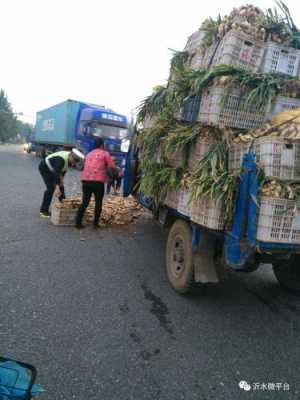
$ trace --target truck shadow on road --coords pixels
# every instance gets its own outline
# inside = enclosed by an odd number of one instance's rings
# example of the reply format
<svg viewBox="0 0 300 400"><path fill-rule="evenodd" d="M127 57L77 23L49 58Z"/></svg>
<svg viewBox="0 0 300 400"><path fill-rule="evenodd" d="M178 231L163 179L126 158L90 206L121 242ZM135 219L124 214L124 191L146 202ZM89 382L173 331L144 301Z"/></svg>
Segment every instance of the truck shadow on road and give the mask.
<svg viewBox="0 0 300 400"><path fill-rule="evenodd" d="M220 306L228 311L234 310L238 307L243 308L249 312L260 312L261 308L266 312L270 312L286 322L298 321L300 324L300 297L283 289L271 275L269 270L267 275L263 272L256 272L244 274L230 271L226 271L224 280L217 284L200 285L196 286L189 297L189 301L199 306L205 303L209 302L213 305Z"/></svg>

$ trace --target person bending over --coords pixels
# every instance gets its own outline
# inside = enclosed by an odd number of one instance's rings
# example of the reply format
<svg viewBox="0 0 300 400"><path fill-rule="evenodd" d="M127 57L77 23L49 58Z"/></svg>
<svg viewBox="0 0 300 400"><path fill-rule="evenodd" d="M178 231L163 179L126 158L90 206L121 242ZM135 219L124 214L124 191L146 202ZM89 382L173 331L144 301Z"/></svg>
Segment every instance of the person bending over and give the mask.
<svg viewBox="0 0 300 400"><path fill-rule="evenodd" d="M44 218L49 218L50 216L49 208L54 194L54 192L61 202L65 197L63 178L67 171L69 166L74 166L80 159L84 158L83 154L77 149L72 149L72 151L62 151L56 152L48 156L40 162L39 167L39 171L46 186L42 202L40 209L40 216Z"/></svg>

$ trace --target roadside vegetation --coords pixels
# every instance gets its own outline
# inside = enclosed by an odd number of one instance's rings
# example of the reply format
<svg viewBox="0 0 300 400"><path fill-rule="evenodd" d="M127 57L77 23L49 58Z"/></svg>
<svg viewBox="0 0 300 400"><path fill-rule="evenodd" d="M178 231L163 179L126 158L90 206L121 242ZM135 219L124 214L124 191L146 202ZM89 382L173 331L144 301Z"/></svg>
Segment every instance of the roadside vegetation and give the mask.
<svg viewBox="0 0 300 400"><path fill-rule="evenodd" d="M9 101L6 94L3 89L0 89L0 143L4 143L17 140L20 141L27 137L30 137L33 133L33 127L30 123L25 123L18 119L16 114L13 113L12 107Z"/></svg>

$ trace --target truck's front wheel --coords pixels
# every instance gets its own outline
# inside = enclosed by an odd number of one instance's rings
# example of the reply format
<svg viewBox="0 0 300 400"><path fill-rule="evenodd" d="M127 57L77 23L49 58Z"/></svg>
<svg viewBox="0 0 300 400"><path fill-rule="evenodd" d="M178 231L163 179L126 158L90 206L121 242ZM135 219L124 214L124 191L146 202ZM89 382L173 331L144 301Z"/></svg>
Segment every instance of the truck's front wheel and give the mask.
<svg viewBox="0 0 300 400"><path fill-rule="evenodd" d="M300 294L300 255L294 255L288 260L279 262L273 264L274 273L281 286L295 293Z"/></svg>
<svg viewBox="0 0 300 400"><path fill-rule="evenodd" d="M189 292L194 281L193 251L192 250L192 235L190 225L186 222L182 220L177 220L172 226L169 232L166 250L166 263L168 279L174 289L178 292L182 294Z"/></svg>

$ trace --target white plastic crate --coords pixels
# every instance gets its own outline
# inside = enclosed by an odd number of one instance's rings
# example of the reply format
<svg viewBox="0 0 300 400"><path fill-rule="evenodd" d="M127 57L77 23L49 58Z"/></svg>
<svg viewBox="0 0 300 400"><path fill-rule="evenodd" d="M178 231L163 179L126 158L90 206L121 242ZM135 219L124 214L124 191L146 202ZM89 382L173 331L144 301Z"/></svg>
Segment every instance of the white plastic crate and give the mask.
<svg viewBox="0 0 300 400"><path fill-rule="evenodd" d="M214 42L212 45L205 49L205 53L204 51L201 67L203 69L207 69L214 65L213 63L217 50L219 47L219 42Z"/></svg>
<svg viewBox="0 0 300 400"><path fill-rule="evenodd" d="M163 162L163 157L162 144L159 144L157 148L156 154L155 156L155 160L158 164L159 163Z"/></svg>
<svg viewBox="0 0 300 400"><path fill-rule="evenodd" d="M213 61L217 50L219 46L219 42L214 42L211 46L207 47L200 47L194 50L192 54L191 54L189 66L194 70L207 69L211 66L213 65Z"/></svg>
<svg viewBox="0 0 300 400"><path fill-rule="evenodd" d="M206 31L201 29L200 29L195 32L189 37L185 47L184 50L190 53L194 51L203 45L204 37L205 39Z"/></svg>
<svg viewBox="0 0 300 400"><path fill-rule="evenodd" d="M174 151L173 154L168 157L167 161L169 165L175 168L178 168L182 166L185 159L186 158L185 153L184 151Z"/></svg>
<svg viewBox="0 0 300 400"><path fill-rule="evenodd" d="M212 199L208 197L203 197L196 200L192 200L191 205L190 217L191 221L208 228L220 231L224 229L225 224L224 211L224 205L221 200L217 201Z"/></svg>
<svg viewBox="0 0 300 400"><path fill-rule="evenodd" d="M300 244L300 213L297 211L300 210L300 201L273 198L265 197L261 197L257 228L257 240L264 242L294 244Z"/></svg>
<svg viewBox="0 0 300 400"><path fill-rule="evenodd" d="M190 191L186 189L183 189L179 190L178 200L178 204L177 208L178 212L186 216L190 216L191 208L190 195Z"/></svg>
<svg viewBox="0 0 300 400"><path fill-rule="evenodd" d="M196 50L191 58L189 67L195 70L199 70L206 67L205 62L205 61L207 58L205 56L206 52L205 49L200 47Z"/></svg>
<svg viewBox="0 0 300 400"><path fill-rule="evenodd" d="M256 155L256 162L263 170L266 176L269 177L278 178L282 180L300 180L300 142L293 142L279 138L267 138L258 139L254 142L252 150ZM238 173L241 169L244 154L248 152L250 147L250 143L245 144L236 144L232 146L229 151L229 170L233 173Z"/></svg>
<svg viewBox="0 0 300 400"><path fill-rule="evenodd" d="M271 116L272 116L283 111L290 110L292 110L300 107L300 99L287 97L281 96L277 96L272 106L271 112Z"/></svg>
<svg viewBox="0 0 300 400"><path fill-rule="evenodd" d="M300 50L295 50L297 49L287 47L283 45L277 44L273 42L270 42L265 45L265 51L263 61L261 68L261 72L272 72L283 73L294 77L299 76L300 54Z"/></svg>
<svg viewBox="0 0 300 400"><path fill-rule="evenodd" d="M228 168L230 173L239 174L241 169L244 155L249 152L250 144L251 143L242 143L238 144L232 144L229 149L228 156Z"/></svg>
<svg viewBox="0 0 300 400"><path fill-rule="evenodd" d="M250 105L246 103L246 93L237 88L227 92L226 88L219 86L213 86L205 91L202 96L198 120L199 121L205 124L210 124L218 126L224 126L242 129L251 129L256 128L262 125L271 106L268 105L261 107L255 104Z"/></svg>
<svg viewBox="0 0 300 400"><path fill-rule="evenodd" d="M218 65L222 64L233 65L249 71L257 72L261 65L264 52L264 43L242 32L234 30L230 30L224 37L219 45L213 60L212 65Z"/></svg>
<svg viewBox="0 0 300 400"><path fill-rule="evenodd" d="M164 204L169 207L175 209L177 209L179 200L179 192L174 190L172 191L168 191L166 197L164 201Z"/></svg>
<svg viewBox="0 0 300 400"><path fill-rule="evenodd" d="M211 139L203 139L199 136L196 141L192 146L189 154L188 165L190 171L193 171L199 162L205 155L208 151L211 145L215 143L215 141Z"/></svg>

